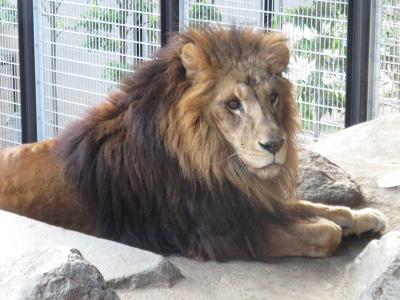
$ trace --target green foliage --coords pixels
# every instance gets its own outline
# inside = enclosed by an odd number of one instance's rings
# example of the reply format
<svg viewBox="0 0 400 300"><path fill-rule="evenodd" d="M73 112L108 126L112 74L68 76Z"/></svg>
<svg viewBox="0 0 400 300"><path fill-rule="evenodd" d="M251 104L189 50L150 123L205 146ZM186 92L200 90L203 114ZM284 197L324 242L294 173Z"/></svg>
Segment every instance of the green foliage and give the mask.
<svg viewBox="0 0 400 300"><path fill-rule="evenodd" d="M297 80L296 85L296 95L300 103L300 111L304 119L319 121L322 116L327 113L332 113L332 107L345 107L345 81L340 74L346 73L346 66L344 57L346 56L347 48L345 41L347 26L346 3L334 3L326 1L314 0L311 5L286 9L283 16L276 16L272 24L273 29L281 29L282 24L290 25L301 32L309 32L294 43L292 54L295 62L305 62L312 68L306 79ZM318 125L305 121L304 127L311 128ZM308 17L296 17L298 16L310 16Z"/></svg>
<svg viewBox="0 0 400 300"><path fill-rule="evenodd" d="M159 36L157 31L155 30L147 30L148 40L149 38L149 43L158 44L159 42ZM158 28L159 17L154 15L151 15L147 17L149 18L148 25L149 28L154 29Z"/></svg>
<svg viewBox="0 0 400 300"><path fill-rule="evenodd" d="M119 52L122 46L122 42L119 37L113 36L113 32L115 28L126 24L128 13L127 11L122 11L117 9L103 8L99 6L99 1L97 0L90 1L90 6L86 12L80 17L83 19L76 24L76 29L81 29L87 34L84 39L83 46L89 49L101 50L113 52Z"/></svg>
<svg viewBox="0 0 400 300"><path fill-rule="evenodd" d="M148 15L146 20L147 24L144 24L144 19L142 14L134 11L134 7L140 7L140 11L153 12L159 0L115 0L116 8L106 8L100 5L101 0L89 0L90 7L82 14L81 19L75 26L75 30L80 30L86 33L82 46L90 50L100 50L108 52L119 53L119 58L108 62L103 72L103 77L111 81L118 82L120 81L125 72L129 71L129 66L127 62L126 56L128 49L127 39L130 32L134 27L128 25L128 19L132 19L135 26L139 27L144 26L151 28L157 28L158 17L150 14ZM147 30L148 42L156 44L159 39L158 34L156 30Z"/></svg>
<svg viewBox="0 0 400 300"><path fill-rule="evenodd" d="M217 7L212 6L214 3L214 1L202 0L196 0L196 1L191 7L189 13L190 23L189 21L189 26L197 27L205 24L207 23L203 21L214 22L219 22L223 19Z"/></svg>
<svg viewBox="0 0 400 300"><path fill-rule="evenodd" d="M12 4L9 0L0 0L0 7L2 8L0 11L0 23L1 27L10 28L12 30L16 30L17 26L17 13L16 6ZM6 59L5 57L10 55L9 51L4 50L0 48L0 59L2 60ZM6 31L11 30L9 29L1 29ZM7 26L9 27L4 27Z"/></svg>
<svg viewBox="0 0 400 300"><path fill-rule="evenodd" d="M83 42L83 46L89 50L100 50L110 52L115 52L120 53L119 60L113 60L108 62L103 72L103 77L108 80L118 82L121 78L124 72L123 70L128 70L125 56L127 51L126 39L129 32L128 28L126 25L129 15L127 9L132 6L132 0L124 1L127 7L119 7L114 9L101 7L98 0L90 0L90 6L83 14L80 21L75 26L75 30L80 29L87 33ZM121 6L121 2L117 0L117 4Z"/></svg>
<svg viewBox="0 0 400 300"><path fill-rule="evenodd" d="M119 82L124 74L128 72L129 72L129 66L128 64L113 60L113 61L108 62L106 67L104 69L103 73L103 77L108 79L112 81Z"/></svg>
<svg viewBox="0 0 400 300"><path fill-rule="evenodd" d="M2 8L0 11L0 23L14 23L13 26L16 26L17 20L17 13L16 6L9 2L11 1L7 0L0 0L0 7Z"/></svg>
<svg viewBox="0 0 400 300"><path fill-rule="evenodd" d="M84 40L83 45L85 48L92 49L100 50L100 49L105 51L116 52L120 51L122 43L122 41L115 39L110 38L96 35L87 35ZM93 34L97 34L99 33L95 33Z"/></svg>
<svg viewBox="0 0 400 300"><path fill-rule="evenodd" d="M384 98L399 98L400 82L400 11L399 7L396 7L392 0L382 0L382 8L381 47L381 69L385 74L387 78L390 78L391 87L384 90L385 91Z"/></svg>

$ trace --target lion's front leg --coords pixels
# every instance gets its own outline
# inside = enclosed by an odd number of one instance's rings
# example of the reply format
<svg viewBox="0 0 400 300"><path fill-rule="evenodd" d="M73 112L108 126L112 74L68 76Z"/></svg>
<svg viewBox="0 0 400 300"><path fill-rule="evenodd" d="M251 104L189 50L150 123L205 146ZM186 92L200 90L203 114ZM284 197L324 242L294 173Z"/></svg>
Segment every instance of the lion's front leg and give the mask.
<svg viewBox="0 0 400 300"><path fill-rule="evenodd" d="M298 256L309 257L323 257L330 256L337 248L340 244L342 239L342 228L333 222L323 218L315 218L304 221L300 221L287 227L283 227L278 225L270 225L268 235L269 247L270 247L268 255L274 257Z"/></svg>
<svg viewBox="0 0 400 300"><path fill-rule="evenodd" d="M314 203L304 200L296 202L295 207L301 214L317 216L330 220L337 224L342 228L344 236L355 235L361 235L362 233L369 232L381 234L384 232L387 226L387 217L377 210L371 208L367 208L359 210L355 210L342 206L334 206Z"/></svg>

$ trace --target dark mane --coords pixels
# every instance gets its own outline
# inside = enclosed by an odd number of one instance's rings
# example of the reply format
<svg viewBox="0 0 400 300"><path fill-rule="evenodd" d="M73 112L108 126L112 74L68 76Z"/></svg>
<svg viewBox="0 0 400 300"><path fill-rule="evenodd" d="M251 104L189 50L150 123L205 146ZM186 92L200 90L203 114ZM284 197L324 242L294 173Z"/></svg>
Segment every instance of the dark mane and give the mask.
<svg viewBox="0 0 400 300"><path fill-rule="evenodd" d="M183 94L191 86L179 57L182 45L199 37L190 32L175 37L168 47L160 49L153 60L142 64L134 73L123 82L119 91L111 95L105 102L90 110L86 117L67 128L58 139L58 154L63 162L65 179L76 189L80 202L87 207L95 219L100 232L104 237L165 254L176 253L207 259L254 258L257 253L268 249L267 232L269 222L285 224L292 221L292 217L283 203L274 200L270 203L272 210L254 200L228 179L210 189L196 173L191 178L184 174L179 159L168 150L161 126L166 126L171 108L177 105ZM212 34L204 37L209 43L209 49L220 55L225 55L217 40L209 40ZM231 39L236 43L230 47L240 49L244 33L234 28ZM218 58L210 53L209 59Z"/></svg>

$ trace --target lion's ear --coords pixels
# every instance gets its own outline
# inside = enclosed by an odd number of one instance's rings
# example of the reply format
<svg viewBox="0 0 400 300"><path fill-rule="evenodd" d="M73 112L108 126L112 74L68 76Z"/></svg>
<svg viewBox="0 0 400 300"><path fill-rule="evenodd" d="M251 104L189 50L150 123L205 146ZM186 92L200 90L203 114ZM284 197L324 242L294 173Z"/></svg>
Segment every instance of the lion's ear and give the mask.
<svg viewBox="0 0 400 300"><path fill-rule="evenodd" d="M183 65L186 71L187 77L191 77L198 71L202 68L203 62L203 57L200 49L199 49L192 43L187 43L182 47L180 57Z"/></svg>
<svg viewBox="0 0 400 300"><path fill-rule="evenodd" d="M265 51L263 54L263 58L266 64L266 67L274 74L278 74L282 72L288 66L290 58L290 52L287 46L287 42L286 38L283 34L279 33L268 33L263 39L263 43L265 47Z"/></svg>

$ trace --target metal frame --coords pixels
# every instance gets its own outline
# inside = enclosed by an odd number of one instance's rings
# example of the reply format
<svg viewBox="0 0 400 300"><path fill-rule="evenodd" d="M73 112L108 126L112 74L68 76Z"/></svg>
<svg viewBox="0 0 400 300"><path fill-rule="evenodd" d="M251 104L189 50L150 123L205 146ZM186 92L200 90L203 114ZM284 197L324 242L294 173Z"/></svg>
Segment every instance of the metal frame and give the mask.
<svg viewBox="0 0 400 300"><path fill-rule="evenodd" d="M21 108L22 142L24 143L28 143L37 141L37 126L36 109L35 64L34 37L33 14L33 1L18 0L18 25L19 47L20 71Z"/></svg>
<svg viewBox="0 0 400 300"><path fill-rule="evenodd" d="M368 88L371 69L369 60L370 51L371 0L349 0L348 23L347 73L346 80L346 101L345 126L348 127L366 121L368 113Z"/></svg>
<svg viewBox="0 0 400 300"><path fill-rule="evenodd" d="M367 109L367 120L373 120L379 116L379 83L380 78L379 74L380 70L381 40L382 36L381 27L382 1L371 1L370 32L370 43L369 47L370 51L369 60L368 98Z"/></svg>
<svg viewBox="0 0 400 300"><path fill-rule="evenodd" d="M176 32L179 31L179 17L180 5L179 0L160 0L161 23L161 45L164 46L168 43L168 39L172 32Z"/></svg>
<svg viewBox="0 0 400 300"><path fill-rule="evenodd" d="M46 132L45 121L46 108L45 103L44 80L43 67L44 69L43 59L42 52L43 54L42 39L43 41L42 30L43 23L42 20L42 5L41 1L33 1L34 17L34 24L35 57L36 97L36 110L37 112L36 116L37 120L37 139L40 141L46 139L45 132Z"/></svg>

